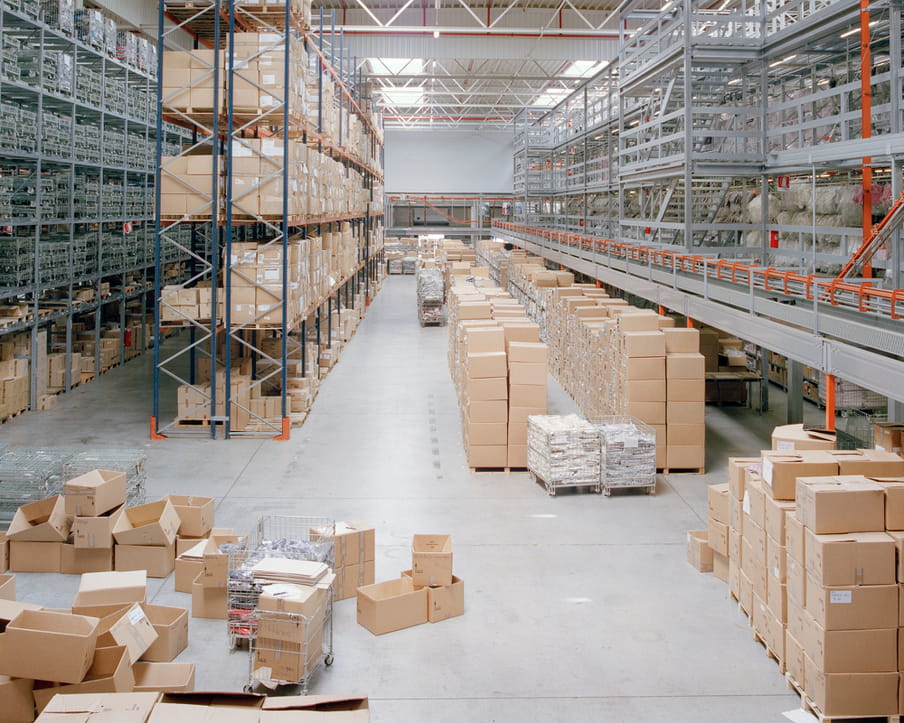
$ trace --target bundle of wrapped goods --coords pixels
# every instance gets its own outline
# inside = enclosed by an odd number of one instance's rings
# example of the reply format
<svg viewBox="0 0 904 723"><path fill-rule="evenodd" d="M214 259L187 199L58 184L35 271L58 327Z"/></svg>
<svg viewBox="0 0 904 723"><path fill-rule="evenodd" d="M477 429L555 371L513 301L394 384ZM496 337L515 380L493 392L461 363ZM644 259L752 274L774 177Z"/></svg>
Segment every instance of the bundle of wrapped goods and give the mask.
<svg viewBox="0 0 904 723"><path fill-rule="evenodd" d="M641 488L650 493L655 492L656 478L656 432L652 427L630 417L611 417L596 421L596 426L599 430L601 447L601 477L603 490L607 495L612 489L631 488Z"/></svg>
<svg viewBox="0 0 904 723"><path fill-rule="evenodd" d="M550 415L532 415L528 417L527 434L527 467L543 483L550 494L555 494L557 489L565 487L590 487L597 491L601 489L601 457L599 429L583 418L573 414L564 416Z"/></svg>

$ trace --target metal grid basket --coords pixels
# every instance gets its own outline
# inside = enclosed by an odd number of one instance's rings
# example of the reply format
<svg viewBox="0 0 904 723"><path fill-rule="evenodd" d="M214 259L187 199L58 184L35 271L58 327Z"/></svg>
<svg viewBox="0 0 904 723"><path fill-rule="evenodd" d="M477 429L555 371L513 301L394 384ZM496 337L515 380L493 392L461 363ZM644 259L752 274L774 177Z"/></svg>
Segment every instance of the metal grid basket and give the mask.
<svg viewBox="0 0 904 723"><path fill-rule="evenodd" d="M64 462L63 469L64 478L68 480L96 469L110 470L125 473L127 480L127 500L126 505L130 507L142 504L146 501L146 484L147 475L145 467L147 455L142 449L122 449L88 450L77 452Z"/></svg>
<svg viewBox="0 0 904 723"><path fill-rule="evenodd" d="M63 471L64 463L75 453L75 449L60 447L11 447L0 458L0 522L11 522L17 509L22 505L61 493L65 477Z"/></svg>
<svg viewBox="0 0 904 723"><path fill-rule="evenodd" d="M329 518L305 516L264 516L259 519L257 528L248 539L246 545L228 546L226 550L228 571L227 588L227 626L230 648L235 649L241 640L251 640L255 633L254 615L261 591L261 584L254 581L251 568L266 557L324 562L332 569L335 558L335 521Z"/></svg>
<svg viewBox="0 0 904 723"><path fill-rule="evenodd" d="M527 466L532 476L543 482L548 494L555 495L558 489L568 487L589 487L598 494L601 490L599 430L578 415L532 415L528 417L527 444Z"/></svg>
<svg viewBox="0 0 904 723"><path fill-rule="evenodd" d="M656 433L654 428L630 416L621 415L603 417L593 422L600 434L601 450L601 481L604 494L609 495L612 489L633 488L643 489L649 494L655 493L656 481Z"/></svg>
<svg viewBox="0 0 904 723"><path fill-rule="evenodd" d="M316 609L308 615L287 612L256 610L252 616L257 634L250 639L249 672L249 683L246 687L246 692L252 692L257 685L269 688L287 684L301 686L301 695L307 695L311 677L322 665L331 666L333 661L333 631L332 612L333 602L332 589L324 590L324 599Z"/></svg>

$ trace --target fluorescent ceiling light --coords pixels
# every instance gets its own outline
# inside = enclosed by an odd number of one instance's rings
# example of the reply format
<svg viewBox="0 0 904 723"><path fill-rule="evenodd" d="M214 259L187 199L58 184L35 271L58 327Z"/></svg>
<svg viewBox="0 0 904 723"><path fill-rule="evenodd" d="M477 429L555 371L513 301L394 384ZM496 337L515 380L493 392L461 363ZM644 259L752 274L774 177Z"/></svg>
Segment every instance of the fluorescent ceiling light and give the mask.
<svg viewBox="0 0 904 723"><path fill-rule="evenodd" d="M774 62L769 65L770 68L775 67L781 64L789 62L797 57L796 53Z"/></svg>
<svg viewBox="0 0 904 723"><path fill-rule="evenodd" d="M395 106L419 106L423 103L424 97L424 93L422 87L388 87L379 89L385 103Z"/></svg>
<svg viewBox="0 0 904 723"><path fill-rule="evenodd" d="M571 91L567 89L557 88L550 88L536 98L534 100L531 105L538 106L542 106L546 107L555 105L569 95Z"/></svg>
<svg viewBox="0 0 904 723"><path fill-rule="evenodd" d="M854 35L859 33L861 29L858 26L840 35L840 38L846 38ZM876 25L880 21L876 20L869 23L869 26L872 27Z"/></svg>
<svg viewBox="0 0 904 723"><path fill-rule="evenodd" d="M403 73L407 75L420 75L424 73L424 60L417 58L369 58L368 62L370 66L372 74L381 75L395 75Z"/></svg>
<svg viewBox="0 0 904 723"><path fill-rule="evenodd" d="M587 78L591 77L608 66L609 61L603 61L599 62L584 60L578 60L572 62L562 73L563 76L580 78Z"/></svg>

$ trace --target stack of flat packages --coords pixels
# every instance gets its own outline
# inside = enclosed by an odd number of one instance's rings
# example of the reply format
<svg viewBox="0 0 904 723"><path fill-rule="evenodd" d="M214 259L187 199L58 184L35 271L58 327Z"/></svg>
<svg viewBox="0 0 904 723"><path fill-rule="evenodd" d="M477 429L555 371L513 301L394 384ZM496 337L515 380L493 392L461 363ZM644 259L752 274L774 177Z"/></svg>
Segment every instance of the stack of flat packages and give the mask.
<svg viewBox="0 0 904 723"><path fill-rule="evenodd" d="M445 288L444 276L441 269L434 265L422 265L428 263L432 264L436 262L430 262L420 259L417 274L417 288L418 316L421 324L434 323L443 323L443 307Z"/></svg>
<svg viewBox="0 0 904 723"><path fill-rule="evenodd" d="M655 491L656 477L656 432L652 427L630 417L608 417L598 423L601 445L601 477L603 489L607 494L611 489L632 487L645 489L649 492Z"/></svg>
<svg viewBox="0 0 904 723"><path fill-rule="evenodd" d="M558 487L593 487L596 491L600 491L600 445L599 432L595 426L577 415L533 415L528 418L527 439L527 457L528 469L544 483L548 492L552 495Z"/></svg>
<svg viewBox="0 0 904 723"><path fill-rule="evenodd" d="M255 581L266 580L308 586L316 585L329 571L329 567L321 562L268 557L255 564L251 569Z"/></svg>

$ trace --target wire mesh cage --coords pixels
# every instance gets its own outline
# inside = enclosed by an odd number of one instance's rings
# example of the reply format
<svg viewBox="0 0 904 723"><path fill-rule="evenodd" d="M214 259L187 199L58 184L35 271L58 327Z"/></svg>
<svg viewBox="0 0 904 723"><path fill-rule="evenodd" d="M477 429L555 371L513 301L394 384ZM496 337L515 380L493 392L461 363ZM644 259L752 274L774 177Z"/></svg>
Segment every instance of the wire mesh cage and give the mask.
<svg viewBox="0 0 904 723"><path fill-rule="evenodd" d="M77 452L65 461L63 468L64 479L70 479L96 469L102 469L126 473L127 483L127 507L136 506L144 503L146 499L146 468L147 454L141 449L122 448L124 449L85 450Z"/></svg>
<svg viewBox="0 0 904 723"><path fill-rule="evenodd" d="M307 695L310 680L313 674L323 665L331 665L333 661L332 634L332 591L328 589L315 591L317 602L306 607L313 609L296 612L281 610L255 610L253 618L256 635L250 639L250 664L248 692L260 684L270 689L283 684L301 685L301 695Z"/></svg>
<svg viewBox="0 0 904 723"><path fill-rule="evenodd" d="M61 447L10 447L0 457L0 522L11 522L19 506L61 493L65 478L63 469L65 463L77 450Z"/></svg>
<svg viewBox="0 0 904 723"><path fill-rule="evenodd" d="M528 470L534 478L542 481L548 493L553 496L558 489L566 487L591 487L596 493L601 491L599 432L596 427L577 415L532 415L528 417L527 444L527 462Z"/></svg>
<svg viewBox="0 0 904 723"><path fill-rule="evenodd" d="M601 480L604 494L608 495L612 489L627 488L639 488L654 494L656 483L656 433L654 428L630 416L619 415L599 418L592 423L599 430L601 447Z"/></svg>
<svg viewBox="0 0 904 723"><path fill-rule="evenodd" d="M257 527L245 544L228 545L220 548L227 554L228 577L227 582L227 628L230 647L234 649L243 640L251 640L256 632L254 615L263 585L255 580L252 567L266 558L276 558L322 562L332 569L335 559L335 521L329 518L312 516L264 516L259 519Z"/></svg>

